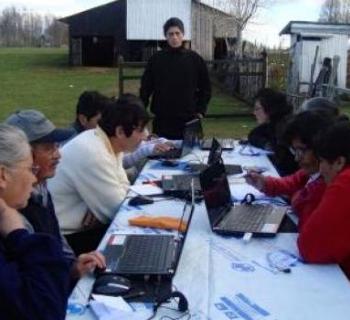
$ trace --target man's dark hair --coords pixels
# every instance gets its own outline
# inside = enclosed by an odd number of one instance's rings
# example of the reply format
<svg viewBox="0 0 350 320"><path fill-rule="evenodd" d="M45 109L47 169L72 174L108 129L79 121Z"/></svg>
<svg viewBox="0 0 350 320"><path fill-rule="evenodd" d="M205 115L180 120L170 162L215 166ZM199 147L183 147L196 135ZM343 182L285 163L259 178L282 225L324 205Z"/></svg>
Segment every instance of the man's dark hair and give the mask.
<svg viewBox="0 0 350 320"><path fill-rule="evenodd" d="M163 30L165 37L169 28L174 27L178 27L183 34L184 34L184 25L182 21L178 18L176 17L172 17L168 19L163 26Z"/></svg>
<svg viewBox="0 0 350 320"><path fill-rule="evenodd" d="M288 104L287 100L286 95L280 92L274 90L270 88L264 88L260 89L255 97L255 100L258 100L266 113L268 114L271 122L277 122L289 115L292 114L293 110L292 105Z"/></svg>
<svg viewBox="0 0 350 320"><path fill-rule="evenodd" d="M319 157L324 159L330 162L330 163L334 162L337 158L342 156L346 159L346 163L349 164L350 162L350 125L349 121L339 121L333 125L328 128L325 132L320 135L316 142L316 153Z"/></svg>
<svg viewBox="0 0 350 320"><path fill-rule="evenodd" d="M286 143L290 145L294 139L298 139L309 148L314 151L315 149L315 141L320 133L323 132L333 123L333 119L324 116L316 112L310 111L305 111L294 116L289 122L284 133L284 139Z"/></svg>
<svg viewBox="0 0 350 320"><path fill-rule="evenodd" d="M89 120L98 114L103 112L104 108L105 108L106 104L110 99L96 91L85 91L80 95L76 108L76 115L82 114L82 115L86 116L87 120Z"/></svg>
<svg viewBox="0 0 350 320"><path fill-rule="evenodd" d="M149 121L149 116L144 107L141 101L138 97L130 94L126 94L121 96L120 98L115 101L109 102L106 107L99 122L99 125L104 132L110 137L115 136L115 130L118 126L122 127L127 137L130 137L134 129L138 128L142 129L146 126Z"/></svg>

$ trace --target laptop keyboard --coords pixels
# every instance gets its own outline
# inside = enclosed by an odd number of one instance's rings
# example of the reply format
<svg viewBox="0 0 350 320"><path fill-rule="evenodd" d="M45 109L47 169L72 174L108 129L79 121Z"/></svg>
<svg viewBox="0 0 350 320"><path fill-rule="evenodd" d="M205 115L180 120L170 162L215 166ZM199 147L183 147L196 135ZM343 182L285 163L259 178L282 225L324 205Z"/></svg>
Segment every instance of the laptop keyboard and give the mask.
<svg viewBox="0 0 350 320"><path fill-rule="evenodd" d="M173 179L174 186L176 190L190 190L191 186L191 182L193 178L194 181L194 189L197 190L201 190L199 179L200 178L189 175L178 175L180 176L175 175L172 177Z"/></svg>
<svg viewBox="0 0 350 320"><path fill-rule="evenodd" d="M259 205L243 205L232 208L233 212L228 214L219 225L222 229L231 230L235 230L245 232L249 232L260 231L264 225L266 220L266 217L271 214L273 208L269 206Z"/></svg>
<svg viewBox="0 0 350 320"><path fill-rule="evenodd" d="M151 236L147 235L143 236L141 235L136 237L130 237L125 247L123 257L119 260L118 269L119 272L132 273L140 273L155 272L163 269L166 264L170 242L173 241L173 237L163 236Z"/></svg>

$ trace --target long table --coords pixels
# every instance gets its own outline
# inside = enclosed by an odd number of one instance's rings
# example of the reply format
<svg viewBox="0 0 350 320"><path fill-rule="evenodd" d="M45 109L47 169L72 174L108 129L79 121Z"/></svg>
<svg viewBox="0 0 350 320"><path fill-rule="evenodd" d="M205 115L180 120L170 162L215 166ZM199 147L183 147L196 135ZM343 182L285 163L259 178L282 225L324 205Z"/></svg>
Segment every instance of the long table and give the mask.
<svg viewBox="0 0 350 320"><path fill-rule="evenodd" d="M350 309L350 288L348 280L337 265L317 265L304 263L300 257L296 245L297 233L279 233L275 238L253 238L247 243L238 238L217 236L211 231L204 203L202 202L196 206L186 241L173 283L188 299L191 319L286 320L310 320L349 319ZM176 200L158 201L151 205L136 207L129 207L126 200L120 208L99 247L102 251L109 236L114 233L157 233L166 231L128 226L128 219L142 214L181 217L184 202ZM93 274L80 279L68 301L67 319L96 319L88 306L89 299L94 279ZM194 149L193 153L180 160L181 164L176 168L164 168L155 160L147 162L135 183L140 184L146 180L158 179L164 174L183 174L183 162L190 161L206 160L208 152ZM263 166L269 170L264 174L277 176L277 173L264 152L258 151L259 155L250 156L240 154L240 145L232 151L225 151L223 155L224 162L249 166ZM246 192L255 192L258 198L264 196L246 185L242 177L230 176L229 180L232 193L237 201L244 196ZM135 314L124 319L145 319L150 306L146 304L132 304ZM155 319L165 314L175 318L180 316L178 312L162 309Z"/></svg>

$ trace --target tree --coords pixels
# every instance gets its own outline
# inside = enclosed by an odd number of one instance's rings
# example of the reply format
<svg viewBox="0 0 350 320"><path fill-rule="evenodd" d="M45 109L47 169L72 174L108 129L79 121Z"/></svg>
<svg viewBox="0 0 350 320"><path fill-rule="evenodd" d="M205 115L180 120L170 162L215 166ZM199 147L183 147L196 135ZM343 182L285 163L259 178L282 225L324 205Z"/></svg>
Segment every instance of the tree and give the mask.
<svg viewBox="0 0 350 320"><path fill-rule="evenodd" d="M259 9L272 5L276 1L272 0L212 0L211 6L219 9L223 11L228 14L227 20L228 24L233 22L236 28L236 40L237 38L236 47L238 50L241 46L242 40L242 33L248 23L257 13Z"/></svg>
<svg viewBox="0 0 350 320"><path fill-rule="evenodd" d="M350 21L350 0L326 0L324 4L322 6L320 14L319 21L323 22L336 23L349 23Z"/></svg>

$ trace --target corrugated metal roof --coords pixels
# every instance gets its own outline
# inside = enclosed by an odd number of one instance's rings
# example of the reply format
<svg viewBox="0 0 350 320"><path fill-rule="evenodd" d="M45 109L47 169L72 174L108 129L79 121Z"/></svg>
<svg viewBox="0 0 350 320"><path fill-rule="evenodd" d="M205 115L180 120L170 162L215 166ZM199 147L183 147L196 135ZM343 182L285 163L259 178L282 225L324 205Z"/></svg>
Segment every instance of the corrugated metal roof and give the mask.
<svg viewBox="0 0 350 320"><path fill-rule="evenodd" d="M171 17L178 17L183 21L185 28L185 40L191 40L191 0L161 0L163 1L155 0L127 0L127 40L164 40L163 30L163 26L166 20Z"/></svg>
<svg viewBox="0 0 350 320"><path fill-rule="evenodd" d="M317 22L307 21L291 21L280 31L279 35L287 34L291 34L307 32L312 33L316 33L345 34L350 34L350 24L340 23Z"/></svg>

